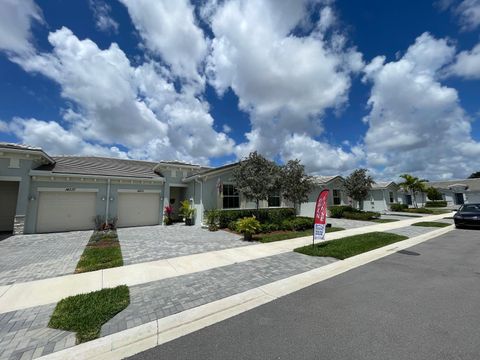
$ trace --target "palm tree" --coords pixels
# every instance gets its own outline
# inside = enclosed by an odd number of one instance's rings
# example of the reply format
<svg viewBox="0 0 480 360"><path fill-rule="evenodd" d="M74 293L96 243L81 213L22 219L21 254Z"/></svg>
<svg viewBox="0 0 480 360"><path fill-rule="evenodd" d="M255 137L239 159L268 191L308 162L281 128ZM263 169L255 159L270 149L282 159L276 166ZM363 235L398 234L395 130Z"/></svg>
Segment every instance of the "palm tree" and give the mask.
<svg viewBox="0 0 480 360"><path fill-rule="evenodd" d="M405 180L404 181L398 184L404 191L411 194L412 195L413 203L415 207L418 207L416 200L416 195L418 192L422 192L422 193L426 191L426 187L425 183L429 180L424 179L420 179L417 177L413 176L409 174L403 174L399 177Z"/></svg>

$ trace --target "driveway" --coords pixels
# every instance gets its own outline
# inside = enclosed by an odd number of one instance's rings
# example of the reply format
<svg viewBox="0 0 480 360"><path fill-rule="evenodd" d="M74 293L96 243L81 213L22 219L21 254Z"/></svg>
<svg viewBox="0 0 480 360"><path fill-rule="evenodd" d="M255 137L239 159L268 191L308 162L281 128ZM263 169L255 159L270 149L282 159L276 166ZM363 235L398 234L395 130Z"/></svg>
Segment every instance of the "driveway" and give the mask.
<svg viewBox="0 0 480 360"><path fill-rule="evenodd" d="M196 226L186 226L182 224L177 224L169 226L162 225L142 227L124 228L117 229L125 265L194 254L243 246L252 245L253 243L243 241L241 236L220 230L215 232L211 232Z"/></svg>
<svg viewBox="0 0 480 360"><path fill-rule="evenodd" d="M0 242L0 285L8 285L17 282L24 282L59 276L73 273L77 263L93 231L80 231L78 232L72 232L43 234L21 235L10 236Z"/></svg>
<svg viewBox="0 0 480 360"><path fill-rule="evenodd" d="M480 352L480 344L478 336L478 324L480 320L480 294L478 290L480 269L480 231L464 230L455 230L449 233L342 274L229 319L137 355L133 359L290 359L353 359L358 360L411 359L426 360L449 359L478 360Z"/></svg>

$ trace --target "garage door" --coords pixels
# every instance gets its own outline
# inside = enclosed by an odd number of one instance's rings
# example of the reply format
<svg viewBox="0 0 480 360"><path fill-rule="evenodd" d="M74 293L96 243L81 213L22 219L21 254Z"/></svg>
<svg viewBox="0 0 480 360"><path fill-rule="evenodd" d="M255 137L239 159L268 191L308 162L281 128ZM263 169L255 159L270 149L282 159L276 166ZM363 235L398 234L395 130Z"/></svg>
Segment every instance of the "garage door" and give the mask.
<svg viewBox="0 0 480 360"><path fill-rule="evenodd" d="M160 194L156 193L119 193L118 200L118 227L140 226L153 225L159 224L160 204Z"/></svg>
<svg viewBox="0 0 480 360"><path fill-rule="evenodd" d="M14 224L14 220L16 209L19 182L12 182L0 181L0 197L1 201L0 212L0 231L12 231Z"/></svg>
<svg viewBox="0 0 480 360"><path fill-rule="evenodd" d="M467 199L469 203L480 203L480 193L476 192L477 193L467 193Z"/></svg>
<svg viewBox="0 0 480 360"><path fill-rule="evenodd" d="M88 230L94 228L94 222L96 198L96 193L92 192L40 192L37 216L37 232L51 232L81 230Z"/></svg>

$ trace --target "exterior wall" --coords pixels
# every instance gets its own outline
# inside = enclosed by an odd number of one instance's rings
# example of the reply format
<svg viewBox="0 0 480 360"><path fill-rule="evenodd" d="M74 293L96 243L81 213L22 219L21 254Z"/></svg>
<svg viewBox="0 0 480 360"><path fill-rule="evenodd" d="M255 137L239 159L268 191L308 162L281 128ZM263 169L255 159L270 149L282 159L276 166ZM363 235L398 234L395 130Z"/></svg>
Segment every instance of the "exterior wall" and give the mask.
<svg viewBox="0 0 480 360"><path fill-rule="evenodd" d="M455 193L463 193L464 203L480 203L480 191L459 190L455 190L439 189L443 197L443 200L447 202L447 207L457 207L461 204L458 204L455 197ZM426 205L426 201L429 201L426 194L418 193L415 198L418 206L422 207ZM405 197L406 193L402 191L398 193L398 199L399 203L406 203Z"/></svg>
<svg viewBox="0 0 480 360"><path fill-rule="evenodd" d="M313 217L315 209L316 201L319 194L322 190L326 188L330 190L327 205L329 206L333 206L333 190L340 190L341 197L341 201L340 205L349 205L349 201L348 197L343 189L343 181L340 179L335 179L327 184L324 184L315 186L308 196L308 201L300 205L299 215L304 216Z"/></svg>
<svg viewBox="0 0 480 360"><path fill-rule="evenodd" d="M397 202L398 197L397 190L393 187L388 187L384 189L372 189L369 194L363 205L363 210L368 211L382 212L389 211L391 203L390 200L390 192L393 192L393 197L394 201L393 203Z"/></svg>
<svg viewBox="0 0 480 360"><path fill-rule="evenodd" d="M15 154L10 154L4 153L0 159L0 181L18 181L19 183L16 208L14 222L14 234L22 234L25 230L25 224L27 220L27 213L28 213L30 181L29 171L41 164L41 158L31 158L31 159ZM16 159L12 163L11 159Z"/></svg>

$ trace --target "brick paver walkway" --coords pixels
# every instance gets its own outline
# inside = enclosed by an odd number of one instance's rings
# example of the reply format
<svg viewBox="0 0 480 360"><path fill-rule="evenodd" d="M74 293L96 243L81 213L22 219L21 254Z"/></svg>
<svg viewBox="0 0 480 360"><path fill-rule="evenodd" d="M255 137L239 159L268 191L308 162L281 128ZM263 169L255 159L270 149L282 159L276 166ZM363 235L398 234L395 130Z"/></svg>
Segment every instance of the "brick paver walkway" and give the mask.
<svg viewBox="0 0 480 360"><path fill-rule="evenodd" d="M50 317L54 309L56 304L49 304L51 305L42 306L0 314L0 360L5 360L30 359L35 358L70 347L75 345L76 338L74 333L53 329L47 327Z"/></svg>
<svg viewBox="0 0 480 360"><path fill-rule="evenodd" d="M200 272L131 287L130 292L131 301L129 306L102 327L103 336L124 330L198 306L208 303L239 293L331 263L338 260L331 258L312 257L292 252L244 262Z"/></svg>
<svg viewBox="0 0 480 360"><path fill-rule="evenodd" d="M12 236L0 242L0 285L6 285L18 282L23 282L59 276L73 273L77 263L92 233L91 231L80 231L74 232L43 234L21 235Z"/></svg>
<svg viewBox="0 0 480 360"><path fill-rule="evenodd" d="M145 262L200 253L237 247L251 245L252 243L243 241L241 236L229 232L223 231L210 232L197 226L186 226L182 224L174 224L176 225L166 226L161 225L157 226L122 228L118 229L118 233L125 265Z"/></svg>

